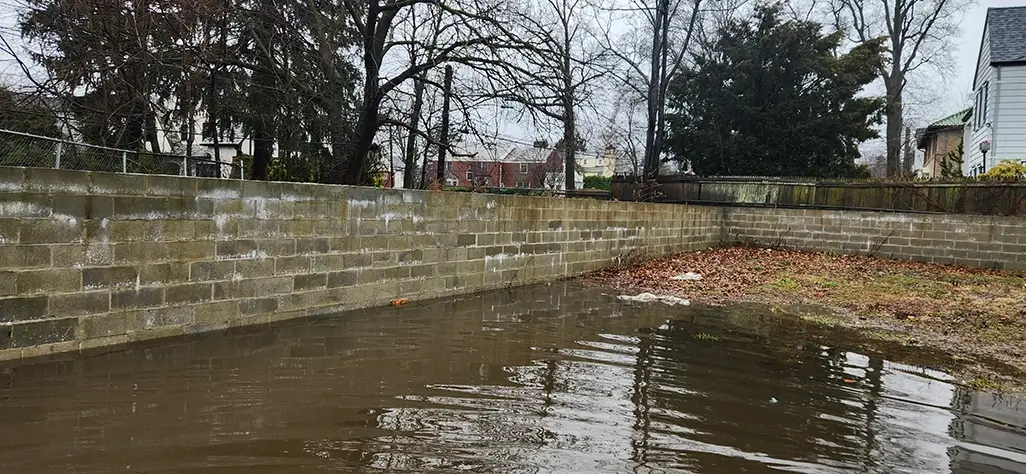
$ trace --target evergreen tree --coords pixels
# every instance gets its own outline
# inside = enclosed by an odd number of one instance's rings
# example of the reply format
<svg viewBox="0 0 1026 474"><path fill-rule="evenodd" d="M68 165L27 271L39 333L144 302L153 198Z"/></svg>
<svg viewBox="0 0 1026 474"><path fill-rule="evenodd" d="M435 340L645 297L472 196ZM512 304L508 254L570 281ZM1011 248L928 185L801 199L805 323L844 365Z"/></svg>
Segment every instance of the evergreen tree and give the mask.
<svg viewBox="0 0 1026 474"><path fill-rule="evenodd" d="M941 174L942 178L950 179L951 178L959 178L963 176L962 168L963 164L964 148L964 144L961 140L956 149L948 152L943 159L941 163Z"/></svg>
<svg viewBox="0 0 1026 474"><path fill-rule="evenodd" d="M859 155L858 144L879 135L871 126L880 123L884 100L876 97L856 97L862 88L874 80L884 49L880 40L859 45L846 54L836 54L842 39L841 33L823 34L819 24L807 21L784 20L778 6L760 6L752 19L733 20L722 27L693 59L693 66L674 80L668 92L669 106L667 143L676 160L690 162L698 175L733 175L855 177L860 174L853 162Z"/></svg>

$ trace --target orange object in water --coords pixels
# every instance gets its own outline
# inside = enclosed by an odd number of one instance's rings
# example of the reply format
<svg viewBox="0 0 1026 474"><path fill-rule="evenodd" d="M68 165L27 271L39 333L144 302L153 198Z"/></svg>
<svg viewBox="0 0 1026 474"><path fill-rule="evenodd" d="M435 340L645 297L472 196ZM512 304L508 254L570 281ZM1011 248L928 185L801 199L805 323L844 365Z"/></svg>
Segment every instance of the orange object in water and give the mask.
<svg viewBox="0 0 1026 474"><path fill-rule="evenodd" d="M853 379L844 379L842 380L846 383L856 383L857 381Z"/></svg>
<svg viewBox="0 0 1026 474"><path fill-rule="evenodd" d="M409 303L409 300L406 298L401 298L399 299L395 299L390 302L390 306L399 306L404 305Z"/></svg>

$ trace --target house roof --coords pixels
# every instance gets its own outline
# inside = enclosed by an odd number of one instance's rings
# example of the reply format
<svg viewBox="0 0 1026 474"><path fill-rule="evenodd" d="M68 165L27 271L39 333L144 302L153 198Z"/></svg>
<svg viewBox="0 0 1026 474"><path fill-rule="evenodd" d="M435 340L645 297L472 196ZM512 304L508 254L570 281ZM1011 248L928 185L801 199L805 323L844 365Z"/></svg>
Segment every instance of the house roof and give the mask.
<svg viewBox="0 0 1026 474"><path fill-rule="evenodd" d="M1026 61L1026 7L1008 7L1004 8L988 8L987 22L990 32L991 65L996 65L1022 62Z"/></svg>
<svg viewBox="0 0 1026 474"><path fill-rule="evenodd" d="M963 127L971 113L972 108L961 110L938 120L932 123L925 128L917 131L917 149L923 149L926 147L926 139L933 133L948 129Z"/></svg>
<svg viewBox="0 0 1026 474"><path fill-rule="evenodd" d="M509 163L543 163L547 162L553 153L560 153L557 151L546 148L525 147L523 148L515 148L510 151L502 161Z"/></svg>

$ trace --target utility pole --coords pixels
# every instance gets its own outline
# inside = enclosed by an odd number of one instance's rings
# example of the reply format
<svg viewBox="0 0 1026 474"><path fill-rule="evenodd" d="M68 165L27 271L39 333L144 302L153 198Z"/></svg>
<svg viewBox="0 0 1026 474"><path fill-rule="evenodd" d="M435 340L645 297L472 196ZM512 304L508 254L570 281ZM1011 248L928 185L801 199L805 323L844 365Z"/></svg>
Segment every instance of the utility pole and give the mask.
<svg viewBox="0 0 1026 474"><path fill-rule="evenodd" d="M443 87L443 92L444 96L442 114L441 133L437 164L436 168L436 178L439 182L439 184L444 186L445 180L445 159L448 146L449 130L450 101L452 77L452 67L448 65L445 68L445 73Z"/></svg>

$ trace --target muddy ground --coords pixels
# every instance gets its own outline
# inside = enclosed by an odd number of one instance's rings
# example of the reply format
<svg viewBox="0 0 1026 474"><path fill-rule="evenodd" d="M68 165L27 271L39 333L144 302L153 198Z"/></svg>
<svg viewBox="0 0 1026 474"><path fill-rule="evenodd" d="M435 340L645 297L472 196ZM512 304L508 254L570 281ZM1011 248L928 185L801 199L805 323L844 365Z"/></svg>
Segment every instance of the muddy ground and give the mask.
<svg viewBox="0 0 1026 474"><path fill-rule="evenodd" d="M757 303L769 305L782 315L793 315L822 326L855 329L867 340L942 351L950 355L952 373L975 388L1026 392L1026 272L986 270L882 259L865 256L839 256L820 253L740 247L731 247L683 253L660 259L625 264L588 275L583 281L629 292L646 292L683 297L703 305L725 305L737 303ZM690 272L701 274L701 280L676 280L672 278Z"/></svg>

